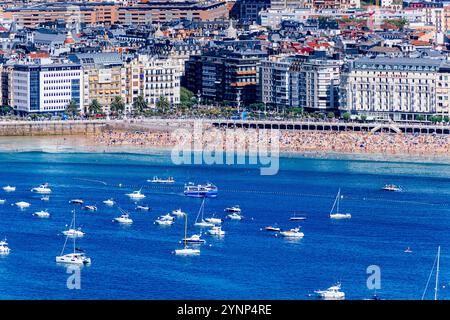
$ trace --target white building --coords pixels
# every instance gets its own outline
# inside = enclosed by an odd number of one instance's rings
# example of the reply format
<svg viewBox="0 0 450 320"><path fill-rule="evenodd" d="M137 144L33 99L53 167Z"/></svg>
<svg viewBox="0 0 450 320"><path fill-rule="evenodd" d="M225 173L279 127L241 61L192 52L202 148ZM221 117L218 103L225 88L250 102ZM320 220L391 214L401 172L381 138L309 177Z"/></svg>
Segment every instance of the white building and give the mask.
<svg viewBox="0 0 450 320"><path fill-rule="evenodd" d="M15 64L13 68L12 83L12 100L13 106L17 111L25 113L57 113L64 112L72 99L81 110L80 102L81 66L77 64L61 63L51 63L51 61L42 60L38 62L30 62Z"/></svg>
<svg viewBox="0 0 450 320"><path fill-rule="evenodd" d="M382 118L397 120L412 120L419 115L441 115L448 116L450 112L449 100L450 94L449 80L450 76L450 66L446 61L435 59L413 58L361 58L352 63L349 70L342 76L341 97L341 110Z"/></svg>
<svg viewBox="0 0 450 320"><path fill-rule="evenodd" d="M176 105L180 103L180 76L181 74L180 65L170 58L165 59L147 55L139 55L126 64L125 94L127 98L126 100L129 105L139 96L143 96L149 106L154 108L160 99L160 97L165 97L171 105Z"/></svg>

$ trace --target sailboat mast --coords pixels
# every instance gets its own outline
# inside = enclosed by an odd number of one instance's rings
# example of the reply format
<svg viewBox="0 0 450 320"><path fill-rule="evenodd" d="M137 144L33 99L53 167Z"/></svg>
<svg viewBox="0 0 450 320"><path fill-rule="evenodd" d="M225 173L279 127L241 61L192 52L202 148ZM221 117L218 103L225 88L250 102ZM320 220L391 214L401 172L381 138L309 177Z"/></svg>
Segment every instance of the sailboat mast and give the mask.
<svg viewBox="0 0 450 320"><path fill-rule="evenodd" d="M435 293L434 300L437 300L438 296L438 282L439 274L440 256L440 246L438 246L437 263L436 276L435 289Z"/></svg>
<svg viewBox="0 0 450 320"><path fill-rule="evenodd" d="M339 213L339 208L340 200L341 194L340 196L341 191L340 187L338 191L337 204L337 209L336 213Z"/></svg>
<svg viewBox="0 0 450 320"><path fill-rule="evenodd" d="M184 244L184 249L186 249L187 241L187 212L185 215L185 229Z"/></svg>

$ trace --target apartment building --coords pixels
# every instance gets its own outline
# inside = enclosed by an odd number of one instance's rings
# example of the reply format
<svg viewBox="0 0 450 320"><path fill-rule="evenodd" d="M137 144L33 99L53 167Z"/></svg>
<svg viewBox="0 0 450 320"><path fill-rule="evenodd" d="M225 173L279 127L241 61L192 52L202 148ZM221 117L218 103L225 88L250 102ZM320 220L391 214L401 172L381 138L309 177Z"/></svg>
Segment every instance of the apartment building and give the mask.
<svg viewBox="0 0 450 320"><path fill-rule="evenodd" d="M351 63L343 75L341 89L341 106L342 110L381 118L397 120L411 120L420 115L450 115L450 108L449 104L450 90L449 84L450 76L450 66L446 60L419 58L378 58L374 59L362 58Z"/></svg>
<svg viewBox="0 0 450 320"><path fill-rule="evenodd" d="M341 68L343 63L341 60L321 59L307 59L301 56L274 56L269 59L262 61L261 70L261 82L262 102L271 107L279 109L296 107L300 107L309 112L318 112L337 111L339 107L339 96L340 76Z"/></svg>
<svg viewBox="0 0 450 320"><path fill-rule="evenodd" d="M159 58L155 56L145 55L140 54L125 63L124 87L122 96L125 97L126 104L130 107L138 96L143 96L151 108L155 108L161 96L165 97L171 105L176 105L180 103L180 71L175 61L170 58Z"/></svg>

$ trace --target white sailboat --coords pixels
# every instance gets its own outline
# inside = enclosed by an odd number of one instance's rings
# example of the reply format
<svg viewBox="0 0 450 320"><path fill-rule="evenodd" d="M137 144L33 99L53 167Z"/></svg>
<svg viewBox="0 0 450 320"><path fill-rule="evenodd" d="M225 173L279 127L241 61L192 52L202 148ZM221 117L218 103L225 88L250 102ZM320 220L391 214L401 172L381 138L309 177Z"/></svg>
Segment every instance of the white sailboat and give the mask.
<svg viewBox="0 0 450 320"><path fill-rule="evenodd" d="M351 214L345 213L340 213L339 210L340 199L342 198L341 193L341 189L339 189L335 200L332 208L329 215L331 219L347 219L351 218ZM333 212L335 208L336 206L336 211L334 214Z"/></svg>
<svg viewBox="0 0 450 320"><path fill-rule="evenodd" d="M33 216L35 216L41 218L48 218L50 217L50 213L49 212L45 210L40 210L42 211L38 211L34 213L33 212Z"/></svg>
<svg viewBox="0 0 450 320"><path fill-rule="evenodd" d="M202 203L199 210L198 214L195 221L194 226L203 227L211 227L215 226L215 224L210 222L207 222L204 218L204 210L205 198L203 198ZM199 217L201 217L201 219L199 222Z"/></svg>
<svg viewBox="0 0 450 320"><path fill-rule="evenodd" d="M185 224L184 241L184 248L182 249L177 249L173 252L177 255L199 255L200 253L200 249L196 248L188 248L187 245L187 213L185 216Z"/></svg>
<svg viewBox="0 0 450 320"><path fill-rule="evenodd" d="M69 236L66 236L66 239L62 250L60 255L55 257L55 259L57 263L73 264L80 265L90 265L91 263L91 258L86 256L84 252L80 249L76 247L76 241L77 237L72 237L73 239L73 251L72 253L64 254L65 248L66 247Z"/></svg>
<svg viewBox="0 0 450 320"><path fill-rule="evenodd" d="M31 192L35 192L41 194L48 194L52 192L51 188L49 188L48 183L44 183L46 184L42 184L37 187L32 188L31 191Z"/></svg>
<svg viewBox="0 0 450 320"><path fill-rule="evenodd" d="M73 217L70 225L68 230L63 231L63 234L69 237L82 237L86 234L80 230L82 229L80 228L76 229L76 214L74 209L73 212Z"/></svg>
<svg viewBox="0 0 450 320"><path fill-rule="evenodd" d="M440 246L438 246L438 250L432 269L428 278L426 286L421 299L423 301L426 294L431 277L436 266L435 284L434 293L434 300L438 300L439 279L440 264Z"/></svg>

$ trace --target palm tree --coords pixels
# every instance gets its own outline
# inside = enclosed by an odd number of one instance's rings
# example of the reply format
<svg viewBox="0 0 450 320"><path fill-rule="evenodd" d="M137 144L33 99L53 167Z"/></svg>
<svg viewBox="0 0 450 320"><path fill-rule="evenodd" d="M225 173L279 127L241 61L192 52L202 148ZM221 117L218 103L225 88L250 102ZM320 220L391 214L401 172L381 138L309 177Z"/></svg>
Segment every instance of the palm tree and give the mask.
<svg viewBox="0 0 450 320"><path fill-rule="evenodd" d="M142 95L140 95L134 100L133 105L133 109L136 114L142 114L148 107L148 105L146 101Z"/></svg>
<svg viewBox="0 0 450 320"><path fill-rule="evenodd" d="M111 102L110 108L112 112L121 113L123 112L125 108L125 104L121 96L116 96L112 99L114 100Z"/></svg>
<svg viewBox="0 0 450 320"><path fill-rule="evenodd" d="M94 114L98 114L102 112L102 107L100 103L99 103L97 99L93 99L90 104L88 108L89 114L94 115Z"/></svg>
<svg viewBox="0 0 450 320"><path fill-rule="evenodd" d="M165 110L170 108L170 104L167 98L163 96L160 96L158 101L156 105L158 111L162 111L164 114Z"/></svg>
<svg viewBox="0 0 450 320"><path fill-rule="evenodd" d="M72 99L67 106L65 112L70 115L74 116L79 113L79 110L78 105L75 100Z"/></svg>

